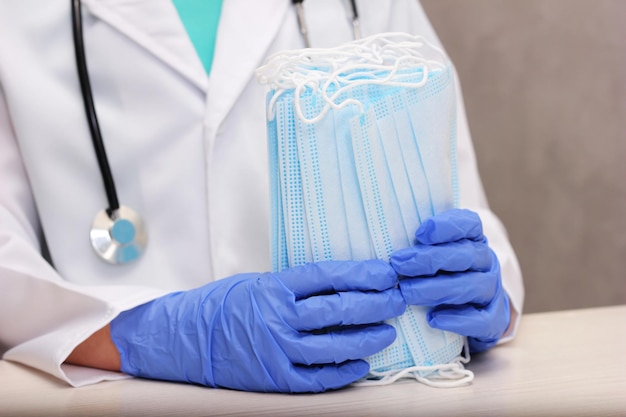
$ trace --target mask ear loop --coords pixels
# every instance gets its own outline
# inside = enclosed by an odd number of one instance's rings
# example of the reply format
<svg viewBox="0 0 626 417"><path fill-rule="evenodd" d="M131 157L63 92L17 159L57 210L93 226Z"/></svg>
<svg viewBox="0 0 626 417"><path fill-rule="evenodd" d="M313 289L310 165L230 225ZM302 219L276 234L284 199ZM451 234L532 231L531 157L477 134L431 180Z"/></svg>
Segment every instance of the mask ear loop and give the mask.
<svg viewBox="0 0 626 417"><path fill-rule="evenodd" d="M304 123L311 124L322 119L330 109L340 109L352 104L357 105L360 112L364 111L362 104L357 100L350 98L338 103L337 99L344 93L355 87L367 84L377 84L413 88L419 88L427 82L429 71L443 69L449 64L446 56L442 49L429 42L423 37L400 33L383 33L328 49L314 48L289 52L279 52L271 56L265 65L256 70L259 83L270 85L273 89L271 97L268 101L267 118L272 121L275 116L274 107L277 100L288 90L294 89L294 105L297 115ZM308 89L320 92L326 103L319 115L312 118L306 118L303 113L299 97ZM418 82L402 81L421 71L422 79ZM421 49L427 49L437 55L439 59L427 59ZM387 72L386 77L376 78L377 73ZM332 94L328 92L331 85L338 89ZM406 69L414 73L402 73Z"/></svg>
<svg viewBox="0 0 626 417"><path fill-rule="evenodd" d="M401 57L396 62L393 67L389 68L384 66L370 65L355 65L342 69L333 74L324 84L321 91L322 96L330 107L334 109L339 109L353 103L358 105L362 113L362 104L356 100L352 99L348 99L340 103L336 103L337 98L342 94L354 88L364 85L380 85L413 88L418 88L422 86L426 83L428 76L428 67L422 62L412 62L405 66L401 66L402 60L407 57ZM368 79L359 79L355 81L350 81L336 91L330 96L328 92L328 88L334 80L339 78L341 72L349 72L357 69L367 69L383 71L389 70L389 74L383 78L378 78L372 77ZM397 77L398 71L405 68L411 68L412 72L422 73L422 79L418 82L412 82L392 81L403 77ZM325 108L323 114L330 109ZM317 119L309 122L314 123ZM319 118L324 117L322 113Z"/></svg>
<svg viewBox="0 0 626 417"><path fill-rule="evenodd" d="M378 386L391 384L402 378L412 378L425 385L437 388L452 388L462 386L471 383L474 378L474 373L464 368L464 364L470 363L469 345L466 337L464 339L464 354L456 357L450 363L430 366L414 366L398 370L392 370L380 372L371 370L367 378L375 377L380 379L364 379L351 384L355 386ZM419 372L432 372L432 375L425 376L421 376Z"/></svg>

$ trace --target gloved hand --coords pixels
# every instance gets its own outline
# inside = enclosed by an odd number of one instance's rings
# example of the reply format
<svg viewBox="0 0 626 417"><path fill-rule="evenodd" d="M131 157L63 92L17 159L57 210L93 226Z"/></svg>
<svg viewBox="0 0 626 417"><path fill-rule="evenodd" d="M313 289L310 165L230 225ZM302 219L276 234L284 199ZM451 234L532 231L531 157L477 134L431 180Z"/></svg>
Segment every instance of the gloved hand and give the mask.
<svg viewBox="0 0 626 417"><path fill-rule="evenodd" d="M399 286L408 305L433 306L427 318L430 325L434 328L451 331L468 337L471 352L484 351L495 345L508 328L510 320L509 298L502 287L500 268L497 257L490 248L482 230L482 224L478 215L470 210L453 209L439 214L425 220L415 233L417 245L393 252L389 263L401 277Z"/></svg>
<svg viewBox="0 0 626 417"><path fill-rule="evenodd" d="M277 273L255 273L236 275L189 291L172 293L120 314L111 324L111 336L120 353L122 371L128 374L147 378L189 382L209 386L255 391L298 392L319 392L344 386L366 375L370 366L362 359L381 350L393 342L397 333L393 327L379 322L403 314L406 305L397 285L397 275L387 263L374 260L365 262L333 261L307 264Z"/></svg>

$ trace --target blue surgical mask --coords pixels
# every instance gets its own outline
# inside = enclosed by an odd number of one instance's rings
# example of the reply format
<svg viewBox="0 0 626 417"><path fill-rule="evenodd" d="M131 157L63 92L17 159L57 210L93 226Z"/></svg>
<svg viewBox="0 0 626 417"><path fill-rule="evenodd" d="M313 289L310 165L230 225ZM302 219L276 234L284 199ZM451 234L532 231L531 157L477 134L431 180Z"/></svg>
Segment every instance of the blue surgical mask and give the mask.
<svg viewBox="0 0 626 417"><path fill-rule="evenodd" d="M282 53L270 59L267 65L259 69L259 79L275 88L268 94L268 127L272 205L272 247L273 265L276 270L309 262L328 260L363 260L375 257L388 261L392 251L413 245L413 234L424 219L456 205L458 192L456 173L456 100L453 70L442 51L418 37L404 34L383 34L350 43L331 50L307 50ZM397 338L391 346L367 359L371 370L367 384L390 383L401 377L412 377L429 385L452 386L469 381L474 376L461 365L470 358L461 356L466 339L460 335L431 328L426 319L428 308L410 306L402 316L388 321L397 329Z"/></svg>

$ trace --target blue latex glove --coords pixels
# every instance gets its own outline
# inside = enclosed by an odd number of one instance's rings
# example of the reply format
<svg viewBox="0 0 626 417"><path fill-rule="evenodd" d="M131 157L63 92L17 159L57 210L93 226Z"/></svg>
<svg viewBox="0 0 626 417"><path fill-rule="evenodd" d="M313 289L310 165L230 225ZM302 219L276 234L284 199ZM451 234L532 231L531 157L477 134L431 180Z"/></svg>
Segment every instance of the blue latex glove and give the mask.
<svg viewBox="0 0 626 417"><path fill-rule="evenodd" d="M395 271L401 276L400 289L407 303L411 305L433 306L428 315L428 322L432 327L468 336L470 350L474 352L484 351L495 345L508 328L510 320L510 310L508 297L502 286L499 262L495 254L490 248L483 233L482 224L478 215L470 210L453 209L429 218L422 223L415 234L417 245L392 253L390 262Z"/></svg>
<svg viewBox="0 0 626 417"><path fill-rule="evenodd" d="M392 343L396 336L394 327L379 322L403 314L406 305L397 285L397 275L387 263L374 260L365 262L333 261L307 264L277 273L254 273L238 275L211 283L197 289L169 294L121 314L111 322L111 336L120 353L122 371L128 374L147 378L189 382L209 386L251 391L298 392L319 392L344 386L365 376L370 366L362 359L375 353Z"/></svg>

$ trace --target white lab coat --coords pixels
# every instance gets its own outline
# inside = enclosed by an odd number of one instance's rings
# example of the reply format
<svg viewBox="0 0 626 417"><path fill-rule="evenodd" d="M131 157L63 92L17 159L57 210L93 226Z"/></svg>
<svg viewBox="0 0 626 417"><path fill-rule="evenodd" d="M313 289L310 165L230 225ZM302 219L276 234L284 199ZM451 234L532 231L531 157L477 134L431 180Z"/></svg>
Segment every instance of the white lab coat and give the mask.
<svg viewBox="0 0 626 417"><path fill-rule="evenodd" d="M0 352L7 349L4 358L39 368L76 386L122 376L115 373L61 364L78 343L112 320L118 313L173 290L186 289L241 272L269 270L269 200L265 126L265 87L258 85L253 72L271 52L303 47L294 10L289 0L224 0L215 54L210 78L206 74L170 0L83 0L84 30L88 65L102 133L121 202L140 212L148 225L148 249L138 262L123 266L108 265L96 256L90 245L89 230L95 214L108 205L86 122L75 66L69 4L67 0L0 1ZM489 241L501 260L504 284L518 313L522 311L523 289L519 267L502 225L489 210L478 173L461 99L459 99L458 144L461 205L480 212ZM436 42L436 37L420 5L414 0L359 1L363 36L385 31L403 31L425 35ZM332 46L352 38L347 1L317 0L304 3L313 46ZM54 269L40 255L43 234L48 243Z"/></svg>

